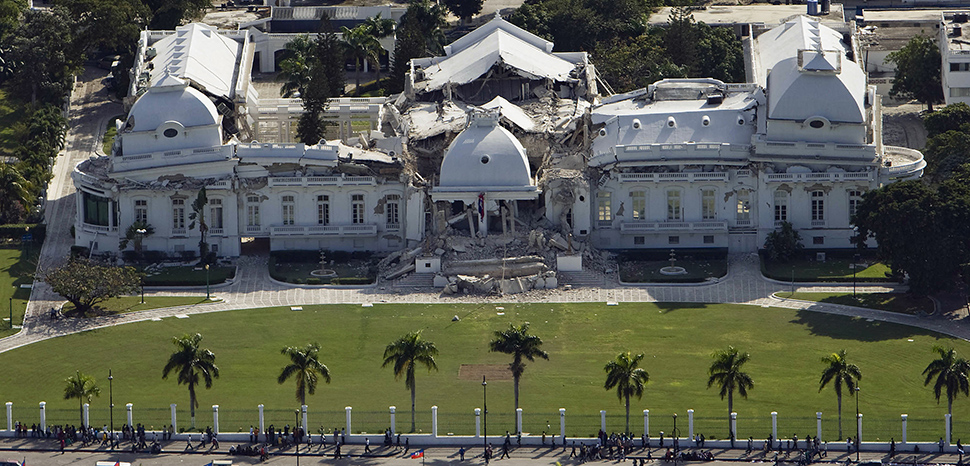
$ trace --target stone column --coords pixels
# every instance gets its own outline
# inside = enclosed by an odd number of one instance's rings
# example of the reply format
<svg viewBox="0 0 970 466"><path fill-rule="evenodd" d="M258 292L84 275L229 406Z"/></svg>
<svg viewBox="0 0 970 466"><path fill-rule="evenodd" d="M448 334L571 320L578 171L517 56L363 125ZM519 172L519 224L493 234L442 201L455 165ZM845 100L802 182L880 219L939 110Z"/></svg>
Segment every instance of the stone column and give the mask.
<svg viewBox="0 0 970 466"><path fill-rule="evenodd" d="M778 413L774 411L770 413L772 418L772 438L777 441L778 440L777 427L777 417ZM773 445L769 445L769 447L773 448L775 446Z"/></svg>
<svg viewBox="0 0 970 466"><path fill-rule="evenodd" d="M177 404L172 403L174 404L170 404L171 423L172 429L176 432L178 432L177 425L177 419L176 412Z"/></svg>
<svg viewBox="0 0 970 466"><path fill-rule="evenodd" d="M949 445L951 440L951 414L944 414L945 424L945 436L944 438L947 445Z"/></svg>
<svg viewBox="0 0 970 466"><path fill-rule="evenodd" d="M606 431L606 413L605 409L600 411L601 419L601 428L605 433Z"/></svg>
<svg viewBox="0 0 970 466"><path fill-rule="evenodd" d="M432 407L432 437L435 438L438 436L438 420L437 415L438 411L438 407L436 405Z"/></svg>
<svg viewBox="0 0 970 466"><path fill-rule="evenodd" d="M42 432L46 430L46 402L42 400L39 404L40 416L40 428Z"/></svg>
<svg viewBox="0 0 970 466"><path fill-rule="evenodd" d="M475 437L480 439L481 435L481 408L474 408L475 422Z"/></svg>
<svg viewBox="0 0 970 466"><path fill-rule="evenodd" d="M309 433L308 422L308 409L307 405L301 405L301 409L302 427L304 429L305 433Z"/></svg>
<svg viewBox="0 0 970 466"><path fill-rule="evenodd" d="M129 426L134 426L133 419L133 405L132 403L128 403L124 406L126 406L126 417L128 425Z"/></svg>
<svg viewBox="0 0 970 466"><path fill-rule="evenodd" d="M90 407L89 403L84 403L83 406L83 423L85 427L90 426L90 418L89 413Z"/></svg>
<svg viewBox="0 0 970 466"><path fill-rule="evenodd" d="M13 402L6 402L7 427L7 432L13 431L13 425L12 410Z"/></svg>
<svg viewBox="0 0 970 466"><path fill-rule="evenodd" d="M860 412L857 416L857 420L856 441L857 446L861 448L862 436L862 426L863 414Z"/></svg>
<svg viewBox="0 0 970 466"><path fill-rule="evenodd" d="M522 408L517 408L516 411L516 431L515 431L517 434L522 432Z"/></svg>
<svg viewBox="0 0 970 466"><path fill-rule="evenodd" d="M688 414L689 440L691 444L696 446L694 435L694 410L689 408L687 412Z"/></svg>
<svg viewBox="0 0 970 466"><path fill-rule="evenodd" d="M905 445L907 442L907 428L908 414L901 414L902 431L901 444Z"/></svg>
<svg viewBox="0 0 970 466"><path fill-rule="evenodd" d="M352 407L348 406L346 408L345 406L346 426L346 430L348 435L352 435Z"/></svg>
<svg viewBox="0 0 970 466"><path fill-rule="evenodd" d="M565 412L566 412L565 408L559 408L560 422L560 433L561 439L565 442L566 432L566 425ZM564 448L565 444L564 442Z"/></svg>
<svg viewBox="0 0 970 466"><path fill-rule="evenodd" d="M731 412L730 415L731 425L730 423L731 429L730 436L729 440L730 440L733 448L737 435L737 412Z"/></svg>
<svg viewBox="0 0 970 466"><path fill-rule="evenodd" d="M649 409L644 409L643 412L643 417L644 431L643 429L644 434L648 437L650 436L649 432Z"/></svg>
<svg viewBox="0 0 970 466"><path fill-rule="evenodd" d="M817 435L816 433L817 438L821 439L822 429L822 412L818 412L816 413L817 423Z"/></svg>
<svg viewBox="0 0 970 466"><path fill-rule="evenodd" d="M213 433L218 435L219 431L219 405L212 405L213 415Z"/></svg>
<svg viewBox="0 0 970 466"><path fill-rule="evenodd" d="M261 434L265 435L266 431L265 432L264 405L262 404L257 405L258 411L258 417L259 429ZM257 441L258 443L258 438Z"/></svg>
<svg viewBox="0 0 970 466"><path fill-rule="evenodd" d="M390 417L390 425L391 433L392 435L396 434L396 408L395 406L391 406L389 407Z"/></svg>

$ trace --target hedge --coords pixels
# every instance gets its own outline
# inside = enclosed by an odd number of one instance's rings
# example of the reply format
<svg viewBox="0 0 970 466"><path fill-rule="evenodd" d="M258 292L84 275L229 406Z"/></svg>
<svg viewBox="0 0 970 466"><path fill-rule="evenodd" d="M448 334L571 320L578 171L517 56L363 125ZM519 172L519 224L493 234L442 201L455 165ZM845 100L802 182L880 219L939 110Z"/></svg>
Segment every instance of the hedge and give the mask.
<svg viewBox="0 0 970 466"><path fill-rule="evenodd" d="M0 225L0 238L20 240L25 233L29 233L33 236L32 241L37 242L43 242L46 237L46 224L6 224L4 225Z"/></svg>

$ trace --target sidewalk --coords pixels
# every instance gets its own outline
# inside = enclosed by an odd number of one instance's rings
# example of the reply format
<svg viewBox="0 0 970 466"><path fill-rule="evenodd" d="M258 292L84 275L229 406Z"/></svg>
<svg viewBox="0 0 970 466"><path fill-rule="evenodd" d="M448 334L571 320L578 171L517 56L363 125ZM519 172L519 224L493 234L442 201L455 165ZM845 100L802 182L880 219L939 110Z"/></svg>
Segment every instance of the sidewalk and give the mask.
<svg viewBox="0 0 970 466"><path fill-rule="evenodd" d="M0 458L20 462L26 460L27 466L81 464L93 466L96 461L128 462L140 466L177 466L206 465L216 460L231 460L237 464L258 464L258 457L228 456L228 448L237 444L222 442L218 451L208 449L186 450L184 441L163 442L161 454L133 453L119 449L114 450L93 446L82 448L69 447L61 454L56 440L27 439L0 439ZM333 445L323 448L317 445L302 448L299 455L300 461L308 464L335 463L379 465L407 464L412 466L429 462L462 464L457 447L424 447L424 458L411 460L410 455L422 449L413 447L407 452L402 448L374 446L371 453L364 453L364 445L342 445L342 459L334 459ZM492 459L498 464L510 466L560 463L566 465L581 464L578 460L570 457L571 448L520 447L511 449L510 459ZM957 464L961 459L956 453L898 453L893 460L884 452L863 451L859 456L860 462L876 462L902 464L948 464ZM767 456L759 451L746 454L744 449L709 449L716 459L711 462L687 462L691 464L716 464L742 461L747 462L777 462L795 464L797 455L771 452ZM280 452L273 447L266 465L290 465L297 460L293 448ZM856 461L856 454L848 455L844 452L830 452L818 463L843 463ZM466 448L464 464L483 464L481 444ZM665 465L674 463L661 460L665 449L652 448L649 463L653 465ZM627 457L627 461L648 459L646 450L638 447ZM595 463L620 463L619 459L591 461Z"/></svg>

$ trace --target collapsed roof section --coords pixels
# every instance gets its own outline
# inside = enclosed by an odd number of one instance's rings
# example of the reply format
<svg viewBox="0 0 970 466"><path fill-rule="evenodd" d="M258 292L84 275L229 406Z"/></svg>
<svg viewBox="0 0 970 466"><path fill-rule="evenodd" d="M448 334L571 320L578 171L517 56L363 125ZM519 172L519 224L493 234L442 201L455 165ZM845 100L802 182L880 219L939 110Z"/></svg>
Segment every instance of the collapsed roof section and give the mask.
<svg viewBox="0 0 970 466"><path fill-rule="evenodd" d="M239 66L243 44L221 34L213 27L198 23L192 23L176 29L175 33L166 36L151 45L155 52L154 68L162 72L152 73L150 80L152 87L167 73L192 81L201 90L210 94L231 99L235 96L235 85L240 71Z"/></svg>

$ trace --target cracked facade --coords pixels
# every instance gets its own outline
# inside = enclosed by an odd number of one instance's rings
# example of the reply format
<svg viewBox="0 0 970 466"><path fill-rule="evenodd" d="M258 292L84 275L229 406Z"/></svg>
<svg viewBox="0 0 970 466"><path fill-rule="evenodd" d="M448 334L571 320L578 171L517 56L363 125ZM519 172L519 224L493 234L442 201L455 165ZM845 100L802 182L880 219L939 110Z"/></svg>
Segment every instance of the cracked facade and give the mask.
<svg viewBox="0 0 970 466"><path fill-rule="evenodd" d="M880 100L859 65L852 38L801 15L771 29L751 28L745 42L747 83L724 83L710 79L669 79L623 95L600 96L595 68L584 52L553 52L553 44L496 18L446 47L444 56L413 60L404 93L382 100L335 99L334 109L359 104L368 124L312 146L254 142L252 128L265 109L249 81L253 47L247 31L217 31L196 23L165 34L144 33L129 116L122 122L112 153L80 163L72 175L77 189L76 244L101 252L117 252L118 241L133 222L146 221L156 232L142 241L144 250L195 251L200 233L189 229L191 206L201 186L207 186L209 241L219 256L237 256L248 239L266 242L271 249L394 251L392 278L414 270L416 257L429 269L440 270L427 256L446 260L445 269L512 276L512 270L526 268L541 277L556 265L556 254L580 252L588 263L600 257L596 249L703 248L755 251L782 220L792 222L809 248L847 248L853 231L849 218L863 192L894 181L921 176L925 164L919 151L882 145ZM348 114L329 116L350 121Z"/></svg>

